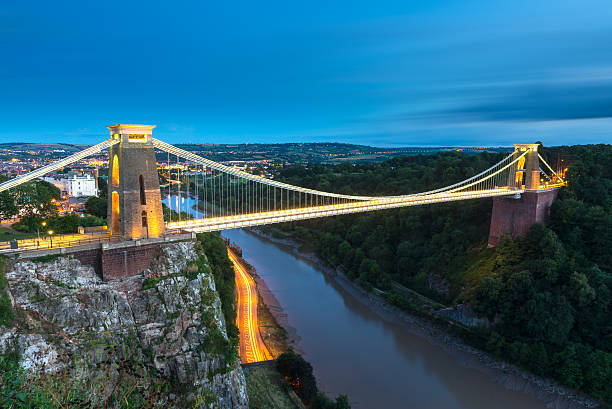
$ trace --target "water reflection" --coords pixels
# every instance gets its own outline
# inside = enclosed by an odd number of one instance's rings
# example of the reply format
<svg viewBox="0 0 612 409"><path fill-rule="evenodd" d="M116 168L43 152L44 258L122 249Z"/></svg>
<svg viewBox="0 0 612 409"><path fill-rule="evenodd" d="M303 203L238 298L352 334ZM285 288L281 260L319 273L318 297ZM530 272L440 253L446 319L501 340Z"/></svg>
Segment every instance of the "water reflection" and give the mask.
<svg viewBox="0 0 612 409"><path fill-rule="evenodd" d="M441 408L456 409L524 408L528 409L545 408L544 404L525 394L504 389L481 372L462 366L455 357L422 337L410 332L392 316L383 312L380 316L338 284L304 260L284 251L281 247L241 230L233 230L222 233L242 247L247 261L254 266L276 296L288 316L289 324L296 328L300 339L299 348L313 365L317 379L322 389L331 394L347 393L354 408Z"/></svg>
<svg viewBox="0 0 612 409"><path fill-rule="evenodd" d="M162 199L164 204L174 211L179 212L186 212L195 218L204 218L204 212L200 210L195 208L197 201L195 198L186 194L178 194L174 193L174 194L167 195Z"/></svg>

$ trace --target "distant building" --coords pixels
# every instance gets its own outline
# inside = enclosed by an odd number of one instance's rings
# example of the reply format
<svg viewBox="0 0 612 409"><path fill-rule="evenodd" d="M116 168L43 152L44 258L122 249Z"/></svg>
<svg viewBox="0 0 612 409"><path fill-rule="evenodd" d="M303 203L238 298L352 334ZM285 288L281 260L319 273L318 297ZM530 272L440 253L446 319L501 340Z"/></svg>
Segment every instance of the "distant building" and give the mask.
<svg viewBox="0 0 612 409"><path fill-rule="evenodd" d="M73 197L96 196L97 194L96 183L96 179L90 174L78 175L74 174L68 179L66 179L66 190L69 196Z"/></svg>
<svg viewBox="0 0 612 409"><path fill-rule="evenodd" d="M59 177L59 175L52 177L46 177L42 179L53 184L63 192L67 193L69 197L78 197L97 196L97 180L93 175L87 174L79 175L75 173L70 173L65 177Z"/></svg>

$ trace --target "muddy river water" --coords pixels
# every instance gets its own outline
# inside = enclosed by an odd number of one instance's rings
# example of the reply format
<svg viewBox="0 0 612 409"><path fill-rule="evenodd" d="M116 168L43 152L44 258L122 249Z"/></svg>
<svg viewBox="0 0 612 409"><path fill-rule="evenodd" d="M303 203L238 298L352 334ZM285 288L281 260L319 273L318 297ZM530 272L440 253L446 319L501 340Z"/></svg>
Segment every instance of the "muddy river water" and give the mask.
<svg viewBox="0 0 612 409"><path fill-rule="evenodd" d="M546 404L524 393L506 390L480 371L462 366L454 356L420 336L413 334L392 319L383 318L321 271L312 266L309 262L292 254L276 244L242 230L223 231L223 235L243 248L243 256L257 271L277 298L288 317L289 324L296 329L299 339L297 347L312 365L320 388L333 396L342 393L348 395L353 408L484 409L527 409L544 408Z"/></svg>

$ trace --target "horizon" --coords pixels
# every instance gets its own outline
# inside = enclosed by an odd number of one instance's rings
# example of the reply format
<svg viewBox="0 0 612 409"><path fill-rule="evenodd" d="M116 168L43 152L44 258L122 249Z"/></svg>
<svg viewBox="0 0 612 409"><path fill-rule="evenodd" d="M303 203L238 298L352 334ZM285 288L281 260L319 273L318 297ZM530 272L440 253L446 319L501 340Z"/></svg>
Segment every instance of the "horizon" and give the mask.
<svg viewBox="0 0 612 409"><path fill-rule="evenodd" d="M347 142L324 141L318 142L307 142L294 141L290 142L257 142L235 143L210 143L204 142L200 143L180 142L175 143L175 145L200 145L204 146L243 145L283 145L292 144L296 145L311 144L337 144L359 146L374 148L389 149L416 148L436 149L447 148L485 149L493 149L506 148L511 149L513 144L507 145L412 145L390 146L372 145ZM6 142L0 141L0 145L56 145L79 146L93 146L94 144L73 143L61 142L20 142L10 141ZM559 147L565 145L547 145L544 147ZM98 142L101 142L105 139L102 139ZM515 142L519 144L524 142Z"/></svg>

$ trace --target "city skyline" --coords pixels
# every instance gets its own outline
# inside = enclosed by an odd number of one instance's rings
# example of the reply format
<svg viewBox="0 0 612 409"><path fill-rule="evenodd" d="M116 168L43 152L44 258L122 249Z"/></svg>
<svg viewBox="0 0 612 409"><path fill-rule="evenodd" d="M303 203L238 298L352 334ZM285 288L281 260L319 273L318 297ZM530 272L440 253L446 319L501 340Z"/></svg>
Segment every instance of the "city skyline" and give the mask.
<svg viewBox="0 0 612 409"><path fill-rule="evenodd" d="M492 4L475 0L460 3L448 1L432 3L382 1L374 11L367 2L310 3L306 6L270 2L265 5L239 3L232 7L194 2L168 7L160 3L85 5L73 2L52 5L41 2L5 5L0 8L0 26L6 40L0 44L7 61L0 68L0 85L2 90L0 142L62 142L85 145L106 135L105 126L115 123L155 123L158 136L171 143L232 143L341 142L378 146L507 146L516 141L529 142L540 140L549 145L576 143L607 143L611 142L612 108L612 48L610 43L612 8L602 0L550 2L502 1Z"/></svg>

